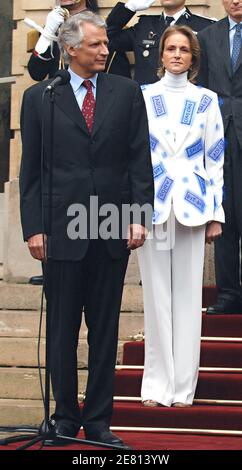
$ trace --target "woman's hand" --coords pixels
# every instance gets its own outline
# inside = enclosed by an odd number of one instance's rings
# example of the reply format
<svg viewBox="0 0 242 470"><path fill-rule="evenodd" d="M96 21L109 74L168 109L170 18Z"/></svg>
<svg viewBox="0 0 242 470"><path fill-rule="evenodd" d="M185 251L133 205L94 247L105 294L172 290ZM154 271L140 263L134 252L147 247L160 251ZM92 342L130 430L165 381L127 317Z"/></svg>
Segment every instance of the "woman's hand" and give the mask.
<svg viewBox="0 0 242 470"><path fill-rule="evenodd" d="M222 227L221 223L216 221L212 221L211 223L207 224L206 229L205 235L205 239L206 243L211 244L211 243L222 235Z"/></svg>

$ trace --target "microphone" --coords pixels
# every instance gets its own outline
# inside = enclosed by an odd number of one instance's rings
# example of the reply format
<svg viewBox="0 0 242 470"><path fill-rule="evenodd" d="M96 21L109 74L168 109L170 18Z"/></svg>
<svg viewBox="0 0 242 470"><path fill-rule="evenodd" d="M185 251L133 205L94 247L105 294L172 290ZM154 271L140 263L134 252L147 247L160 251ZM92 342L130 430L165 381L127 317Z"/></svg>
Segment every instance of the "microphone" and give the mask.
<svg viewBox="0 0 242 470"><path fill-rule="evenodd" d="M66 70L59 70L55 73L55 77L53 81L46 87L46 91L53 91L57 86L64 85L68 83L69 83L71 77L69 72Z"/></svg>

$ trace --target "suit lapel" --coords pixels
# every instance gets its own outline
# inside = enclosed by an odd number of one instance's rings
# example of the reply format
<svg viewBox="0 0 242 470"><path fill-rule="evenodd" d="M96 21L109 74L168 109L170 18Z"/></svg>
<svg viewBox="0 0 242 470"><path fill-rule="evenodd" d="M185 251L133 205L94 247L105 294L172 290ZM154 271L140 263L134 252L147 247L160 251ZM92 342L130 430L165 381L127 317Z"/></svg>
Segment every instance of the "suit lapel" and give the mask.
<svg viewBox="0 0 242 470"><path fill-rule="evenodd" d="M154 28L156 32L160 36L163 31L165 30L166 26L163 12L158 19L158 22L157 20L153 22Z"/></svg>
<svg viewBox="0 0 242 470"><path fill-rule="evenodd" d="M178 124L177 128L176 149L177 152L184 144L188 136L192 130L194 122L197 116L197 110L199 105L199 101L198 101L200 97L197 96L196 90L190 82L188 82L187 85L184 97L184 101L183 106L181 111L181 115Z"/></svg>
<svg viewBox="0 0 242 470"><path fill-rule="evenodd" d="M169 101L165 97L165 88L162 79L155 84L155 85L151 87L151 93L148 86L147 91L148 98L147 102L147 106L150 111L151 116L155 115L157 106L158 115L162 116L159 118L155 117L152 120L152 128L154 125L155 134L155 138L161 141L163 138L163 142L166 142L172 151L174 151L174 137L171 132L171 115L169 107Z"/></svg>
<svg viewBox="0 0 242 470"><path fill-rule="evenodd" d="M94 117L94 121L92 135L96 133L110 110L113 104L112 88L110 84L106 74L100 73L98 76L97 83L96 104ZM85 120L79 107L74 94L72 88L70 84L58 88L59 89L55 96L55 101L57 106L73 121L80 127L82 131L89 135Z"/></svg>
<svg viewBox="0 0 242 470"><path fill-rule="evenodd" d="M229 22L227 17L226 17L218 23L219 34L218 43L219 50L222 51L221 56L221 60L223 60L229 76L231 79L232 73L231 56L230 52L230 48L229 27Z"/></svg>
<svg viewBox="0 0 242 470"><path fill-rule="evenodd" d="M56 92L55 98L55 102L58 107L73 121L80 127L82 131L89 135L89 132L87 128L85 120L79 107L75 97L74 93L70 84L58 87L58 92Z"/></svg>
<svg viewBox="0 0 242 470"><path fill-rule="evenodd" d="M92 133L92 135L96 134L106 116L107 116L113 105L114 101L114 97L112 91L112 87L110 84L109 76L104 73L99 73L97 81L96 104L94 118L94 123Z"/></svg>
<svg viewBox="0 0 242 470"><path fill-rule="evenodd" d="M193 122L196 117L196 113L198 105L197 98L194 93L194 89L192 85L188 82L180 112L176 126L176 138L174 141L174 134L171 132L174 127L174 122L173 111L169 105L169 100L165 100L165 89L163 84L161 80L160 84L159 91L163 97L167 111L166 125L159 125L159 133L161 133L166 141L169 145L172 150L176 152L181 148L191 130Z"/></svg>

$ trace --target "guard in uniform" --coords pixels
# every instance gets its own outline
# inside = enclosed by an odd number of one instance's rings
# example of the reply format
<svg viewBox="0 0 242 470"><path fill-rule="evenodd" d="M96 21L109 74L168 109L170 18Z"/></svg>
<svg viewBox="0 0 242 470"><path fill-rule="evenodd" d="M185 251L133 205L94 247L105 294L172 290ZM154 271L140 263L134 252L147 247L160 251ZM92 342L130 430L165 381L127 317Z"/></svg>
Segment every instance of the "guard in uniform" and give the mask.
<svg viewBox="0 0 242 470"><path fill-rule="evenodd" d="M28 70L31 78L37 81L41 81L47 77L52 78L60 66L60 52L56 41L54 40L60 26L69 15L79 13L87 8L94 12L98 11L97 0L60 0L57 2L58 6L47 15L45 28L41 29L42 33L28 62ZM125 53L118 53L114 50L110 48L110 52L106 66L106 72L121 75L131 78L129 61Z"/></svg>
<svg viewBox="0 0 242 470"><path fill-rule="evenodd" d="M202 16L191 13L189 9L185 7L185 0L165 0L161 1L161 6L165 7L162 15L140 15L138 23L131 27L124 30L122 29L133 17L138 10L144 10L148 8L153 4L155 0L129 0L125 4L120 2L114 7L107 19L108 32L111 48L117 50L118 52L133 51L135 56L135 60L134 79L141 84L148 83L153 83L158 80L157 73L159 58L159 44L161 36L167 27L174 24L189 26L195 33L207 27L216 21Z"/></svg>

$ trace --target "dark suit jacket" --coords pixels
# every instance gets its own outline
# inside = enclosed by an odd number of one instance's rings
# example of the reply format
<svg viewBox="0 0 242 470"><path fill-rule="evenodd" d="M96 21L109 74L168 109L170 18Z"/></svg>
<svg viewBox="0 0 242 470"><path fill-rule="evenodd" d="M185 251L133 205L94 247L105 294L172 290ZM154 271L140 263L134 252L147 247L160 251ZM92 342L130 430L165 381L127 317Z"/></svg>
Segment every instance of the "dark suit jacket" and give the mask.
<svg viewBox="0 0 242 470"><path fill-rule="evenodd" d="M98 195L100 204L113 203L120 208L122 203L153 204L153 177L150 153L147 118L143 97L138 84L126 78L100 73L98 77L94 127L90 136L70 84L61 86L56 90L55 101L53 181L51 255L54 259L73 260L82 259L87 250L88 240L70 240L67 235L67 226L71 219L67 215L67 209L71 204L80 203L86 207L90 217L89 200L91 196ZM43 190L45 226L48 234L51 229L48 225L50 140L50 101L47 95L43 108L41 101L42 93L49 81L32 86L25 92L22 105L21 122L23 149L20 177L21 214L24 240L35 234L43 233L41 210L41 120L44 115L44 159ZM127 240L107 240L109 253L115 258L122 256L126 248Z"/></svg>
<svg viewBox="0 0 242 470"><path fill-rule="evenodd" d="M224 124L226 130L231 119L233 120L238 140L242 149L242 48L241 50L236 69L234 75L232 72L229 36L229 23L228 18L224 18L197 35L201 46L201 67L198 82L202 85L216 92L219 96Z"/></svg>
<svg viewBox="0 0 242 470"><path fill-rule="evenodd" d="M158 82L157 72L159 61L159 44L161 36L166 28L163 15L141 15L137 24L132 27L123 30L124 27L136 13L124 7L124 3L118 2L109 15L107 19L108 33L111 48L120 52L129 51L133 51L135 56L135 68L134 79L141 84ZM202 30L215 21L198 15L192 14L187 8L185 12L175 24L188 26L195 32Z"/></svg>

